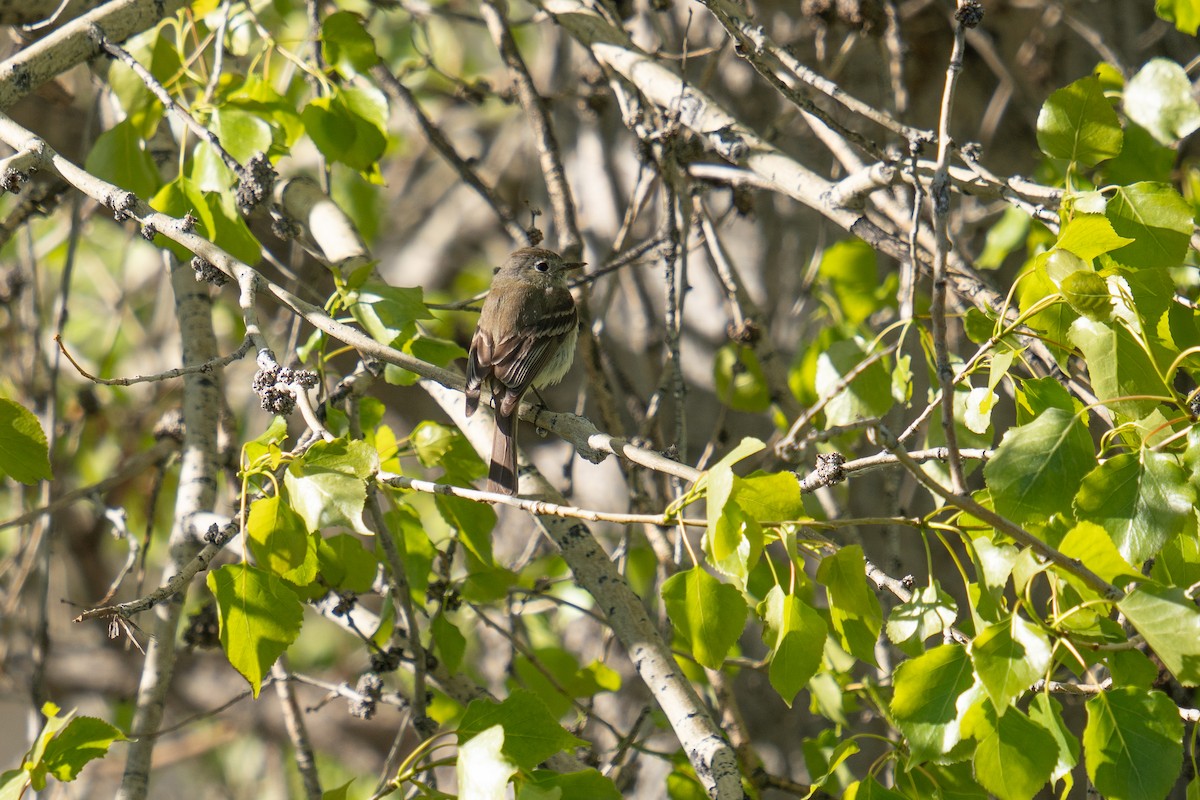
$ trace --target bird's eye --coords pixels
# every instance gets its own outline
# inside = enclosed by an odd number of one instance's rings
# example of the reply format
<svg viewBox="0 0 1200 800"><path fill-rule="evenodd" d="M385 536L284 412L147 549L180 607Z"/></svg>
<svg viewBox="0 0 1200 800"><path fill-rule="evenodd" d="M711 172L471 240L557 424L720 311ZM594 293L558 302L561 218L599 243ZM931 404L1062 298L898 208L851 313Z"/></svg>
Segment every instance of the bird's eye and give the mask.
<svg viewBox="0 0 1200 800"><path fill-rule="evenodd" d="M544 260L539 260L534 263L534 268L538 271L543 273L548 271L549 267L548 261Z"/></svg>

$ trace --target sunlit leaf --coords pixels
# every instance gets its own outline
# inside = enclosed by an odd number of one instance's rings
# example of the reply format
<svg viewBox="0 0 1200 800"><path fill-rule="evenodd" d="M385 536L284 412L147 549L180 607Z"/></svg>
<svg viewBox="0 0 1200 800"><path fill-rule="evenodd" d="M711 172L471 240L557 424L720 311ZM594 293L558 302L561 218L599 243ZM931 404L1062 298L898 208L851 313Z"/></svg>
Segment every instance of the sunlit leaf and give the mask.
<svg viewBox="0 0 1200 800"><path fill-rule="evenodd" d="M669 615L678 633L690 644L693 654L701 664L712 669L720 669L726 656L742 632L748 612L748 607L741 593L734 586L722 583L698 566L689 570L678 573L664 582L661 593Z"/></svg>
<svg viewBox="0 0 1200 800"><path fill-rule="evenodd" d="M1122 687L1114 687L1087 700L1087 724L1082 738L1088 776L1100 794L1113 800L1162 800L1176 780L1181 766L1183 727L1177 706L1162 692Z"/></svg>
<svg viewBox="0 0 1200 800"><path fill-rule="evenodd" d="M1117 155L1121 151L1122 135L1119 120L1109 101L1105 98L1101 84L1095 77L1087 76L1053 93L1043 105L1037 120L1037 140L1042 151L1052 157L1075 161L1090 166Z"/></svg>
<svg viewBox="0 0 1200 800"><path fill-rule="evenodd" d="M263 680L276 660L295 640L300 631L304 610L299 597L278 576L244 564L222 566L208 575L207 584L216 601L220 623L220 638L222 646L231 664L250 683L253 694L257 697Z"/></svg>

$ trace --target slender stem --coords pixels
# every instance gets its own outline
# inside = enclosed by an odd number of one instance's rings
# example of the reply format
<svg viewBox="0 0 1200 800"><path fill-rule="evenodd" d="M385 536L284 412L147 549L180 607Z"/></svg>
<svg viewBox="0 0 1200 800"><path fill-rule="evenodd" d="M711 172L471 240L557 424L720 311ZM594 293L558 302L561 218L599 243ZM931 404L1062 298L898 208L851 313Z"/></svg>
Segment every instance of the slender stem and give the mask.
<svg viewBox="0 0 1200 800"><path fill-rule="evenodd" d="M479 10L514 82L519 100L531 127L554 213L559 249L567 260L577 260L582 252L582 242L576 217L575 207L562 162L561 151L543 99L536 87L512 36L507 17L507 0L484 0Z"/></svg>
<svg viewBox="0 0 1200 800"><path fill-rule="evenodd" d="M931 326L935 357L935 368L941 391L943 435L950 452L948 464L954 492L962 495L966 490L965 476L959 455L954 416L953 372L950 363L947 339L946 306L947 282L946 271L948 255L951 248L949 233L950 184L949 175L949 162L953 145L949 129L956 88L962 69L966 26L961 21L955 28L953 47L947 70L939 118L937 167L931 184L932 210L935 238L932 268Z"/></svg>

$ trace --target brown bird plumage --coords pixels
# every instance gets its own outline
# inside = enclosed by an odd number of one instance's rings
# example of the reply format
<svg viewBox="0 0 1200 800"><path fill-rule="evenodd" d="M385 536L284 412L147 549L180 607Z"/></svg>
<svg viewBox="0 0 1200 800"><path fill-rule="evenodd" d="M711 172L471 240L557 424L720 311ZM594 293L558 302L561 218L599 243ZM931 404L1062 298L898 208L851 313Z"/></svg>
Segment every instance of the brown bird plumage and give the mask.
<svg viewBox="0 0 1200 800"><path fill-rule="evenodd" d="M517 494L516 453L517 413L522 397L531 386L541 387L559 382L569 371L577 339L578 313L567 283L567 272L584 265L564 262L558 254L542 248L522 248L513 253L495 275L472 340L468 358L465 411L469 417L478 407L482 383L490 380L496 423L488 480L488 490Z"/></svg>

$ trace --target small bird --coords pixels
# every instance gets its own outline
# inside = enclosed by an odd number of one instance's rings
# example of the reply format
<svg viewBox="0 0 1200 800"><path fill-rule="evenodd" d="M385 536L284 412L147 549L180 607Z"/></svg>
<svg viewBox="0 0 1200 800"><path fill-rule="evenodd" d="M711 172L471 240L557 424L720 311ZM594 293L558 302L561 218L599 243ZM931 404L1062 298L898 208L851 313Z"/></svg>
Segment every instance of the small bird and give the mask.
<svg viewBox="0 0 1200 800"><path fill-rule="evenodd" d="M539 388L559 382L567 374L573 359L578 331L578 311L567 284L567 274L585 264L564 262L559 255L547 249L529 247L515 250L495 274L471 342L467 367L465 412L469 417L478 408L482 383L490 379L496 418L487 489L512 495L517 493L516 453L517 415L522 397L531 386Z"/></svg>

